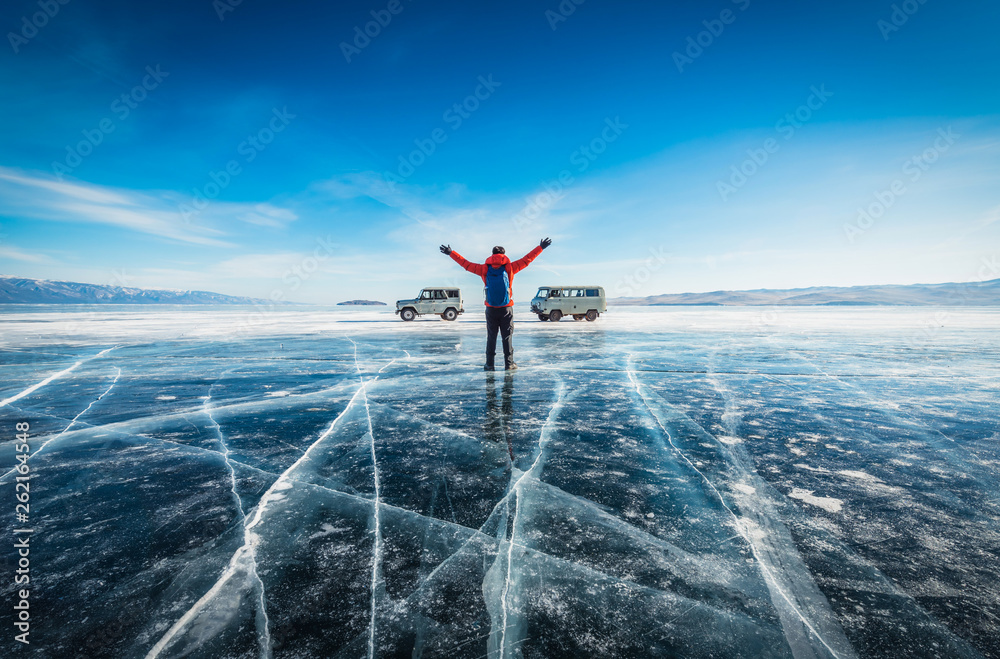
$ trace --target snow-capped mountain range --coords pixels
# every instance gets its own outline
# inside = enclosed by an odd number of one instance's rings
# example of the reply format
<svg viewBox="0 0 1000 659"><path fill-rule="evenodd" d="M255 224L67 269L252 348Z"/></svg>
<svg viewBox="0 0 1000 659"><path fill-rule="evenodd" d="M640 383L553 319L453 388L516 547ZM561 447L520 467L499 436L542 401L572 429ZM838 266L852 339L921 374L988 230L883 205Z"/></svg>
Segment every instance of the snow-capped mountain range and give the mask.
<svg viewBox="0 0 1000 659"><path fill-rule="evenodd" d="M610 304L625 305L703 305L736 306L777 305L783 306L804 305L812 306L863 305L898 306L1000 306L1000 279L960 283L855 286L847 287L816 287L797 289L766 289L654 295L645 297L622 297L609 300Z"/></svg>
<svg viewBox="0 0 1000 659"><path fill-rule="evenodd" d="M205 291L151 289L25 278L0 274L0 304L211 304L238 305L273 304L267 301L254 298L233 296Z"/></svg>

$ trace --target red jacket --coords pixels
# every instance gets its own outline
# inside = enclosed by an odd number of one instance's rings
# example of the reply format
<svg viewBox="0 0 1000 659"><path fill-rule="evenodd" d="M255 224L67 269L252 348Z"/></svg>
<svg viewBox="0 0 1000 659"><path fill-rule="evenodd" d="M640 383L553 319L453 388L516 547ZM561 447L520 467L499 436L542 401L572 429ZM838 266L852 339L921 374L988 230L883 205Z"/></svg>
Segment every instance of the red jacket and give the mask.
<svg viewBox="0 0 1000 659"><path fill-rule="evenodd" d="M513 305L513 294L512 290L513 276L526 267L544 250L541 246L537 246L523 257L513 262L504 254L495 254L490 256L484 264L472 263L452 249L450 257L466 270L481 277L485 286L487 270L490 266L506 267L510 284L509 297L511 301L507 306Z"/></svg>

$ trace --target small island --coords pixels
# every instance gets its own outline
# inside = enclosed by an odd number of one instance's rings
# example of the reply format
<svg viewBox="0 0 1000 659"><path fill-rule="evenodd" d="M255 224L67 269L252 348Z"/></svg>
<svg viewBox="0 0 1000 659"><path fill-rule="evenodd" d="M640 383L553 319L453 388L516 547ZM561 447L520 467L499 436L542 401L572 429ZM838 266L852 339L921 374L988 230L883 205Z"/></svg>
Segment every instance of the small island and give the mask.
<svg viewBox="0 0 1000 659"><path fill-rule="evenodd" d="M338 306L344 305L365 306L386 306L386 303L380 301L364 300L351 300L338 303Z"/></svg>

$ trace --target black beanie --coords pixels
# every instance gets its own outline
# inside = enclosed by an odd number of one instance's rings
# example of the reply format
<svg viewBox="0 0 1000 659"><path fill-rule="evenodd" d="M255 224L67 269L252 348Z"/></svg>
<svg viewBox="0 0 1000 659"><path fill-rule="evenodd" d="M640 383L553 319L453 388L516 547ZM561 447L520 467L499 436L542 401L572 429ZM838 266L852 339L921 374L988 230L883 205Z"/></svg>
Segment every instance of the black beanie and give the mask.
<svg viewBox="0 0 1000 659"><path fill-rule="evenodd" d="M505 249L501 246L495 246L494 248L493 246L492 254L496 255L497 254L505 254Z"/></svg>

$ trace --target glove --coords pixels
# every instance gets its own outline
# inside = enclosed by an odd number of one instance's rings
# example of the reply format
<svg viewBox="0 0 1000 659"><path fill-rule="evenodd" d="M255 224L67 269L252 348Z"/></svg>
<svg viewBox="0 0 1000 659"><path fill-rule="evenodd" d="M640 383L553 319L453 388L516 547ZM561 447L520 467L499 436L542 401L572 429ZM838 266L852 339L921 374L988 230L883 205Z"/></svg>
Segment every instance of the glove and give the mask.
<svg viewBox="0 0 1000 659"><path fill-rule="evenodd" d="M443 254L447 255L451 255L452 250L449 245L440 245L440 250Z"/></svg>
<svg viewBox="0 0 1000 659"><path fill-rule="evenodd" d="M552 242L550 238L546 237L547 238L542 239L540 243L540 246L544 249L550 246Z"/></svg>

